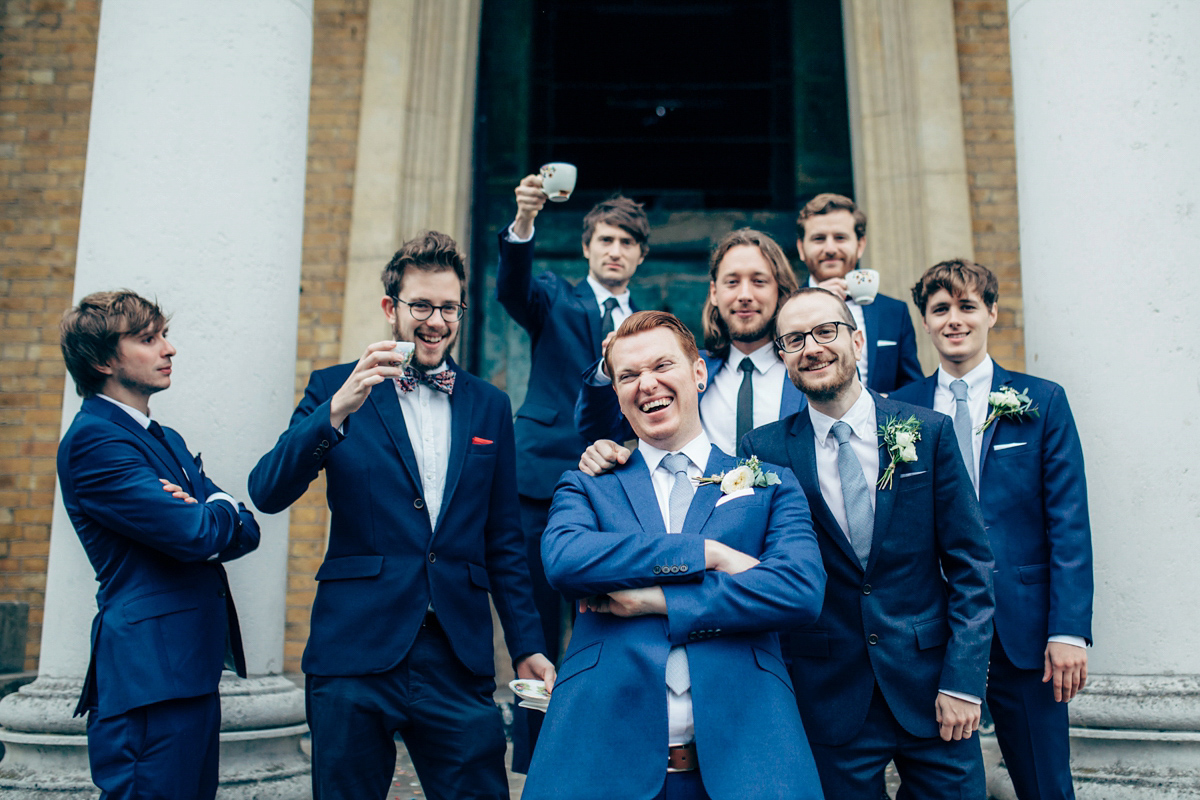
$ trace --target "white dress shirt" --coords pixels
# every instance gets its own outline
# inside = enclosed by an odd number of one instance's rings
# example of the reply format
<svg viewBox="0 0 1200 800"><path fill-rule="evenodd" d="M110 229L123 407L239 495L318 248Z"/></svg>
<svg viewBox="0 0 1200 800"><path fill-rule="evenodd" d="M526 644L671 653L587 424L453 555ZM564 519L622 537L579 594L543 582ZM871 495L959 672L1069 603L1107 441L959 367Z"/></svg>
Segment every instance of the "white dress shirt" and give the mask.
<svg viewBox="0 0 1200 800"><path fill-rule="evenodd" d="M773 342L769 342L747 355L731 346L729 357L714 374L709 376L709 387L700 400L700 413L704 429L710 441L727 454L736 456L738 443L735 439L737 420L737 399L743 377L740 365L743 358L749 357L754 365L751 382L753 392L752 427L758 427L779 420L782 394L787 374L786 367L778 356Z"/></svg>
<svg viewBox="0 0 1200 800"><path fill-rule="evenodd" d="M848 524L838 463L839 443L830 430L837 420L818 411L810 403L809 410L815 438L815 455L819 484L823 499L849 541ZM841 419L853 429L850 444L862 467L873 510L875 505L878 478L880 473L876 410L874 401L868 390L862 389L859 397Z"/></svg>
<svg viewBox="0 0 1200 800"><path fill-rule="evenodd" d="M858 329L863 332L864 337L868 337L863 308L848 295L845 302L851 314ZM868 385L869 361L869 347L864 346L861 359L856 363L861 384L865 387ZM808 286L817 288L817 284L810 275Z"/></svg>
<svg viewBox="0 0 1200 800"><path fill-rule="evenodd" d="M451 429L450 396L418 380L414 390L406 393L400 390L399 384L394 382L409 438L417 463L422 485L422 493L432 529L436 529L442 503L447 474ZM443 364L437 369L429 370L429 374L436 374L448 368Z"/></svg>
<svg viewBox="0 0 1200 800"><path fill-rule="evenodd" d="M961 378L967 383L968 393L967 401L972 425L972 449L974 460L974 473L977 477L976 486L977 497L982 478L980 471L983 433L979 430L988 415L988 398L994 378L994 363L990 356L985 356L984 360ZM953 419L956 408L956 401L949 387L954 378L939 367L937 384L934 397L934 410L947 414ZM1059 642L1080 647L1088 647L1087 640L1078 636L1059 634L1048 637L1048 642Z"/></svg>
<svg viewBox="0 0 1200 800"><path fill-rule="evenodd" d="M670 533L670 494L675 480L674 475L665 468L659 468L662 461L671 451L662 450L640 440L638 449L642 454L650 471L652 483L666 530ZM668 744L673 745L687 744L694 739L694 725L690 690L678 696L665 687L665 672L663 682L667 697L668 719ZM701 477L711 454L711 445L707 436L703 432L678 451L687 456L691 462L687 468L688 477L694 479Z"/></svg>
<svg viewBox="0 0 1200 800"><path fill-rule="evenodd" d="M988 355L985 359L962 378L967 385L967 401L972 427L972 443L973 463L970 467L977 479L975 483L977 497L979 496L978 483L980 460L983 435L979 429L986 418L988 406L987 397L990 392L994 373L994 363ZM956 400L949 386L956 378L939 367L934 399L934 410L948 415L953 419L956 412Z"/></svg>

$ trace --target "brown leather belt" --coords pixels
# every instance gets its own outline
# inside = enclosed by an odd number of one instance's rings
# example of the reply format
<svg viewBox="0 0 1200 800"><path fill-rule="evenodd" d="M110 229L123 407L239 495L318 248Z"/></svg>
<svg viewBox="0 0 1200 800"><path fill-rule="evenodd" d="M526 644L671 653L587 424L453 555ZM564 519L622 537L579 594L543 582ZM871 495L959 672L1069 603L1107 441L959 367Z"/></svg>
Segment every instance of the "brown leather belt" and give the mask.
<svg viewBox="0 0 1200 800"><path fill-rule="evenodd" d="M684 745L669 746L667 772L671 773L693 771L698 769L697 756L695 742Z"/></svg>

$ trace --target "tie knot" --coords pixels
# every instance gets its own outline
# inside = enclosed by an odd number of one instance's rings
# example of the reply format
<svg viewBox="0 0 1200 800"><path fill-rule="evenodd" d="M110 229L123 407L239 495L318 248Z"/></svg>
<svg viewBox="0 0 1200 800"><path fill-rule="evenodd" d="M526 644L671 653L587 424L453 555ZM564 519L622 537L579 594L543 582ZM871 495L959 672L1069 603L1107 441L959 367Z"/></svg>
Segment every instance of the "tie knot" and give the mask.
<svg viewBox="0 0 1200 800"><path fill-rule="evenodd" d="M837 440L840 446L849 442L851 437L852 429L848 424L841 420L837 420L833 425L831 429L831 433Z"/></svg>
<svg viewBox="0 0 1200 800"><path fill-rule="evenodd" d="M671 453L664 457L661 464L672 473L677 474L682 472L686 474L687 467L691 462L687 455L680 453Z"/></svg>
<svg viewBox="0 0 1200 800"><path fill-rule="evenodd" d="M609 297L604 301L603 305L606 313L612 313L619 305L619 301L613 297Z"/></svg>
<svg viewBox="0 0 1200 800"><path fill-rule="evenodd" d="M956 400L966 400L968 396L968 388L966 382L960 379L956 379L950 383L949 387L953 395Z"/></svg>
<svg viewBox="0 0 1200 800"><path fill-rule="evenodd" d="M751 358L746 355L739 364L739 370L746 373L752 372L755 367Z"/></svg>

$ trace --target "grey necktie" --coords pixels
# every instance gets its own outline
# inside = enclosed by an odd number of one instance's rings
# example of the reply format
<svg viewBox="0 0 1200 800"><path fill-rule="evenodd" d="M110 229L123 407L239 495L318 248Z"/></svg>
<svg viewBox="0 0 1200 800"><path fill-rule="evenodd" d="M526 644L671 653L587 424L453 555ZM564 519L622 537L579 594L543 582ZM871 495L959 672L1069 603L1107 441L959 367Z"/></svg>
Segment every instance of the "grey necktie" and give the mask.
<svg viewBox="0 0 1200 800"><path fill-rule="evenodd" d="M744 357L738 365L743 374L737 398L736 431L734 443L734 449L736 450L742 439L753 428L753 399L752 376L754 369L754 364L750 357Z"/></svg>
<svg viewBox="0 0 1200 800"><path fill-rule="evenodd" d="M968 388L966 382L960 379L956 379L950 383L949 387L955 399L954 428L959 447L968 472L974 485L976 481L973 447L973 436L970 411L968 405Z"/></svg>
<svg viewBox="0 0 1200 800"><path fill-rule="evenodd" d="M680 533L695 491L687 474L686 469L691 462L687 456L681 453L672 453L663 458L661 465L675 476L669 498L669 533ZM666 685L676 695L682 694L690 689L690 676L685 647L680 644L671 648L666 664Z"/></svg>
<svg viewBox="0 0 1200 800"><path fill-rule="evenodd" d="M604 311L602 319L601 334L602 339L614 330L615 327L613 315L615 310L619 304L616 298L610 297L604 301Z"/></svg>
<svg viewBox="0 0 1200 800"><path fill-rule="evenodd" d="M869 492L861 463L849 443L852 431L851 427L840 419L831 427L831 432L838 442L838 467L847 519L849 539L852 547L861 564L865 568L870 552L873 534L873 519L874 515Z"/></svg>

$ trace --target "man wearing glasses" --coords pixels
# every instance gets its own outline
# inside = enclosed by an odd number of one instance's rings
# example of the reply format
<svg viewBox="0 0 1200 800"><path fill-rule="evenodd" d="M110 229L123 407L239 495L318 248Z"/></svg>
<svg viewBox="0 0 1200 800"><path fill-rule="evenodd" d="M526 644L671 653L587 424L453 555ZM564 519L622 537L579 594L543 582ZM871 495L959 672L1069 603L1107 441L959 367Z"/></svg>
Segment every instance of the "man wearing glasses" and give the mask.
<svg viewBox="0 0 1200 800"><path fill-rule="evenodd" d="M822 614L814 624L786 631L784 644L800 709L827 798L876 800L883 795L885 766L894 759L903 783L902 796L928 798L985 797L985 778L976 730L985 687L992 628L992 557L976 498L949 417L864 390L855 367L865 342L844 302L825 289L803 288L778 311L776 341L793 383L807 396L809 408L750 432L741 442L741 454L791 467L805 492L828 578Z"/></svg>
<svg viewBox="0 0 1200 800"><path fill-rule="evenodd" d="M297 500L324 468L331 519L327 554L316 575L318 586L304 658L308 721L312 732L313 794L317 800L386 798L395 766L394 734L403 736L427 798L508 798L503 727L493 700L494 674L489 592L494 599L518 676L554 682L555 669L543 654L545 647L530 589L517 501L511 405L504 393L459 368L447 355L458 335L465 306L465 263L453 239L430 231L404 244L384 270L382 307L395 339L371 344L358 362L315 371L286 431L250 474L250 494L262 512L278 513ZM411 342L411 363L401 346Z"/></svg>

